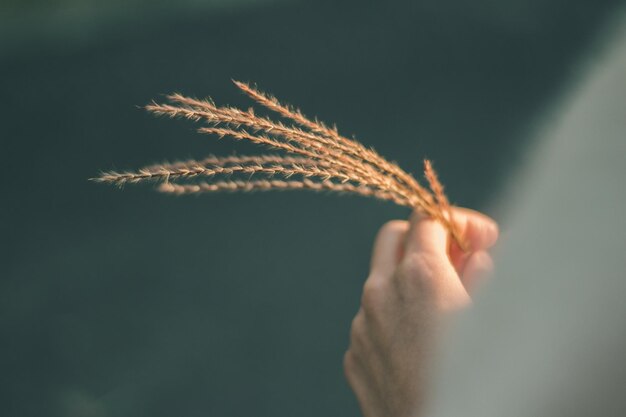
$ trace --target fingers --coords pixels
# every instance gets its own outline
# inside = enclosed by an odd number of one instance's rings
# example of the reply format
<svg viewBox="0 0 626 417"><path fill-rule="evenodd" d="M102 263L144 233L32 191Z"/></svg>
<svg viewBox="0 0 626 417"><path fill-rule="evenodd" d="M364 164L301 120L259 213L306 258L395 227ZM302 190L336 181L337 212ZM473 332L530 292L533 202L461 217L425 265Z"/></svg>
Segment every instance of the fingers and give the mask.
<svg viewBox="0 0 626 417"><path fill-rule="evenodd" d="M450 242L449 249L450 260L459 274L463 272L469 257L473 252L482 251L489 248L494 245L498 238L499 232L497 224L493 219L481 213L469 209L461 208L453 208L453 220L459 232L460 237L468 244L469 252L465 252L453 241Z"/></svg>
<svg viewBox="0 0 626 417"><path fill-rule="evenodd" d="M477 287L493 270L493 262L491 256L485 251L479 251L471 254L467 260L461 277L464 286L468 292L474 291Z"/></svg>
<svg viewBox="0 0 626 417"><path fill-rule="evenodd" d="M487 216L472 210L461 208L453 208L453 219L458 228L460 236L468 242L471 252L464 252L456 244L451 244L447 229L439 222L415 212L411 216L410 222L400 221L393 221L386 224L379 233L374 246L371 269L373 275L387 277L392 275L402 259L407 269L417 279L424 279L434 286L440 294L447 293L449 299L463 299L493 267L493 262L486 250L496 242L499 233L497 223Z"/></svg>
<svg viewBox="0 0 626 417"><path fill-rule="evenodd" d="M495 244L498 238L499 232L497 223L489 217L476 211L464 208L453 208L453 219L458 229L461 236L469 245L471 252L489 248Z"/></svg>
<svg viewBox="0 0 626 417"><path fill-rule="evenodd" d="M498 238L498 226L491 218L475 211L455 208L453 214L453 219L457 225L461 237L468 242L472 252L468 253L464 252L456 245L450 245L450 240L448 232L440 222L430 218L426 218L417 213L413 214L407 235L406 252L405 256L415 256L423 263L426 258L423 271L432 271L431 283L436 291L438 304L444 310L454 310L469 303L468 293L476 288L481 281L493 268L493 262L486 249L492 246ZM425 259L424 254L429 254Z"/></svg>
<svg viewBox="0 0 626 417"><path fill-rule="evenodd" d="M409 225L407 221L395 220L387 223L381 228L376 238L374 246L371 264L371 272L374 274L391 275L397 266L402 255L403 249L403 244L407 230L409 229Z"/></svg>

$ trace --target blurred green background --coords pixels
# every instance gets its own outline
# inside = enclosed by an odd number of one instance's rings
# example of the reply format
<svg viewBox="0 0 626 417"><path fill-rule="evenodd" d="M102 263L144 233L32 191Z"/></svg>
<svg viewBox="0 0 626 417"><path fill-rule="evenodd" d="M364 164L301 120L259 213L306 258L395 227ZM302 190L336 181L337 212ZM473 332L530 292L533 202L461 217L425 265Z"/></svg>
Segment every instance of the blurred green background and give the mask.
<svg viewBox="0 0 626 417"><path fill-rule="evenodd" d="M132 168L163 160L257 152L257 148L196 135L191 123L154 118L136 107L171 91L214 98L218 103L248 106L248 102L230 82L231 78L255 82L262 88L359 138L408 170L419 173L422 157L432 157L454 203L487 211L498 219L497 193L521 163L530 132L576 72L576 63L621 1L540 0L414 1L163 1L0 1L0 89L2 192L0 207L0 385L0 416L358 416L358 408L343 378L342 357L367 273L370 248L377 229L387 220L407 217L407 210L367 199L306 194L207 195L175 198L156 193L149 187L128 187L123 191L86 181L102 169Z"/></svg>

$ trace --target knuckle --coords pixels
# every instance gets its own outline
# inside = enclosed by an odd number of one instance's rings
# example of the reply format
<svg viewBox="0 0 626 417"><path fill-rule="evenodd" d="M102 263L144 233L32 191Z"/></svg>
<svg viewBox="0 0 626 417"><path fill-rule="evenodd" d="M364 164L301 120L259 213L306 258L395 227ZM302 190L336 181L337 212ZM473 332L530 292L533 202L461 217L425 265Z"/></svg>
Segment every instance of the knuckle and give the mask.
<svg viewBox="0 0 626 417"><path fill-rule="evenodd" d="M406 278L412 278L421 276L425 274L430 268L429 263L428 256L422 253L411 253L413 254L408 254L404 257L399 266L399 276Z"/></svg>
<svg viewBox="0 0 626 417"><path fill-rule="evenodd" d="M435 280L433 278L439 262L435 256L427 253L416 253L405 256L398 269L397 279L403 284L416 286L423 290L427 290L432 289Z"/></svg>
<svg viewBox="0 0 626 417"><path fill-rule="evenodd" d="M384 281L380 279L374 279L370 278L365 282L361 299L361 304L364 310L370 313L379 309L384 299L386 290L386 286Z"/></svg>
<svg viewBox="0 0 626 417"><path fill-rule="evenodd" d="M349 349L344 353L343 360L343 370L346 377L350 382L355 374L356 368L356 363L353 352Z"/></svg>
<svg viewBox="0 0 626 417"><path fill-rule="evenodd" d="M364 330L363 327L364 326L363 322L363 318L362 314L357 314L352 321L350 332L350 342L352 347L358 346L362 339L362 334Z"/></svg>

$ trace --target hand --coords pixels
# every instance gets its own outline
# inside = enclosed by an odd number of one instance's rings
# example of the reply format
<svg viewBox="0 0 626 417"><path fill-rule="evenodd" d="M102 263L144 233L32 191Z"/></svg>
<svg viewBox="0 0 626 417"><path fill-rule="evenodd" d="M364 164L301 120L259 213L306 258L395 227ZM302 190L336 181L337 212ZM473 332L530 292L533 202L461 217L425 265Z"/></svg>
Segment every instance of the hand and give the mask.
<svg viewBox="0 0 626 417"><path fill-rule="evenodd" d="M372 257L370 274L364 285L360 309L352 322L350 346L344 357L344 370L348 381L355 394L365 417L405 417L418 415L426 388L425 380L434 344L434 330L441 313L463 307L470 302L469 293L481 276L492 268L492 261L486 250L497 241L498 228L495 222L482 214L466 209L454 209L453 216L461 235L470 246L470 253L465 253L450 239L442 224L414 213L410 221L392 221L383 226L376 239Z"/></svg>

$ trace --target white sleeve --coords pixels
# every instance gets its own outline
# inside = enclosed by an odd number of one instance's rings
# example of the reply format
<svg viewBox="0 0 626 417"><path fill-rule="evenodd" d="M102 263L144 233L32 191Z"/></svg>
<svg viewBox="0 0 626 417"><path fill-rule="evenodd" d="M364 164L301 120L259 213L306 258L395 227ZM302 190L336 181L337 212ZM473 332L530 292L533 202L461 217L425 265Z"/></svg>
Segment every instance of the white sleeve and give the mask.
<svg viewBox="0 0 626 417"><path fill-rule="evenodd" d="M511 201L496 261L495 277L479 294L474 306L459 317L444 342L431 404L426 415L430 417L626 416L626 23L621 19L605 52L587 62L585 71L573 93L560 102L560 115L544 130L529 156L528 172L510 185Z"/></svg>

